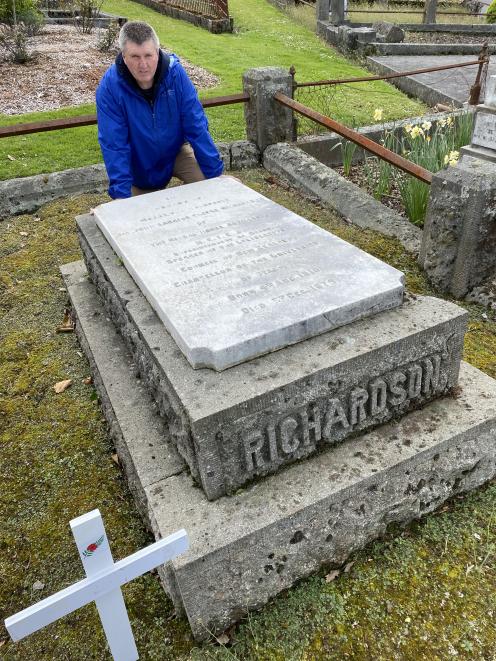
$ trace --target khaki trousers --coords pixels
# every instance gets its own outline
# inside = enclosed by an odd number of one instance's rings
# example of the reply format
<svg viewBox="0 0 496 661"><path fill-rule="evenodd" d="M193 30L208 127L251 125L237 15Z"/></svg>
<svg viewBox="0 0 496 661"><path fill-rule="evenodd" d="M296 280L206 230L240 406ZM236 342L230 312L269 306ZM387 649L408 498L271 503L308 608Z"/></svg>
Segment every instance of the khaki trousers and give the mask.
<svg viewBox="0 0 496 661"><path fill-rule="evenodd" d="M192 147L186 143L182 145L182 146L175 160L173 171L173 176L179 179L185 184L193 183L204 180L205 178L197 162ZM132 195L134 196L152 192L152 190L147 190L132 186Z"/></svg>

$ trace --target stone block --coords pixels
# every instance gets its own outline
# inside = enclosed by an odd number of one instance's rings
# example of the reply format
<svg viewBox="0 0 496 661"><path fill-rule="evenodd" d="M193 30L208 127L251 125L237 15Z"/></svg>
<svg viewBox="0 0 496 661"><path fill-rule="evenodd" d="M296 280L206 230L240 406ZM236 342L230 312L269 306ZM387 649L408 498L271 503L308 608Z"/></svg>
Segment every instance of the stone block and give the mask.
<svg viewBox="0 0 496 661"><path fill-rule="evenodd" d="M449 391L456 385L466 323L466 312L448 302L430 298L411 299L397 309L382 313L218 373L208 369L193 370L99 231L91 216L77 218L81 244L90 276L104 302L107 314L114 322L133 355L136 370L152 395L160 413L167 419L174 444L210 500L233 493L241 486L278 470L282 467L319 451L334 449L342 440L404 414Z"/></svg>
<svg viewBox="0 0 496 661"><path fill-rule="evenodd" d="M260 165L261 156L260 151L254 142L246 141L235 141L231 143L231 169L238 170L248 168L254 168Z"/></svg>
<svg viewBox="0 0 496 661"><path fill-rule="evenodd" d="M62 270L77 317L76 329L96 375L95 383L103 400L110 403L104 410L116 437L118 453L128 453L123 469L133 466L132 487L157 539L182 528L187 529L191 549L158 572L177 609L186 613L195 637L200 640L219 633L253 609L258 609L280 592L324 565L343 563L350 554L386 532L389 524L403 524L437 509L445 500L489 481L496 474L496 381L463 363L457 397L439 399L393 423L386 424L361 437L348 440L333 451L319 454L232 496L209 502L175 458L165 464L162 477L157 471L156 443L161 443L159 436L147 434L156 424L155 408L150 404L148 418L141 390L133 396L129 368L131 358L121 359L125 351L79 262L64 266ZM140 425L119 424L121 416L132 421L135 400L139 410ZM163 445L173 454L171 439L163 438Z"/></svg>
<svg viewBox="0 0 496 661"><path fill-rule="evenodd" d="M431 187L419 261L429 277L440 290L461 298L493 273L496 265L496 167L494 163L466 155L456 166L448 168L434 175Z"/></svg>
<svg viewBox="0 0 496 661"><path fill-rule="evenodd" d="M275 67L263 67L249 70L243 74L243 90L250 95L250 101L244 104L244 108L248 140L255 143L261 152L269 145L279 142L292 141L293 137L293 120L292 111L275 101L273 97L276 92L281 92L290 97L292 93L292 78L287 70Z"/></svg>
<svg viewBox="0 0 496 661"><path fill-rule="evenodd" d="M385 43L400 43L404 41L405 35L404 30L398 25L384 21L381 21L374 23L372 27L382 39L381 40Z"/></svg>

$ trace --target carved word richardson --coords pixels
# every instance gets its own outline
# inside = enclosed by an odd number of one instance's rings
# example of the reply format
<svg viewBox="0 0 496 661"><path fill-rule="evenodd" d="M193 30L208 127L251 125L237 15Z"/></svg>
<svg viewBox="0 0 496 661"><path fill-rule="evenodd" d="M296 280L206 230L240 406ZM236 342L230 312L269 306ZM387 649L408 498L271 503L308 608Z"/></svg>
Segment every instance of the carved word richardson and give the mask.
<svg viewBox="0 0 496 661"><path fill-rule="evenodd" d="M315 403L266 426L264 430L252 430L242 434L242 455L245 470L249 473L263 470L273 464L280 464L299 451L303 455L309 454L322 442L332 444L350 434L357 425L363 426L368 420L370 425L381 422L387 415L405 402L424 397L429 397L443 390L445 385L441 375L442 355L436 354L418 362L394 371L370 381L365 388L359 387L353 388L346 397L334 397L326 401L325 406L321 407Z"/></svg>

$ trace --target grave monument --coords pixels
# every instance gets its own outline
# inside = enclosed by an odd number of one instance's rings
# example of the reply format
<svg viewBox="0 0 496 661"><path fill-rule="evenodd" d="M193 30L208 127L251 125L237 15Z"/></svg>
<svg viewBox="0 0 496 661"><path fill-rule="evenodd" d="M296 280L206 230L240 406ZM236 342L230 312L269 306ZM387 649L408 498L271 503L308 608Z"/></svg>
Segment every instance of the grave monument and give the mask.
<svg viewBox="0 0 496 661"><path fill-rule="evenodd" d="M227 177L103 205L76 220L86 266L79 261L61 268L75 309L79 339L89 358L106 416L133 495L157 538L183 526L189 534L190 550L160 570L161 578L177 609L185 613L197 640L223 630L246 613L325 564L341 564L349 554L384 532L390 523L406 522L436 508L447 498L483 483L496 473L494 446L496 423L496 382L471 367L460 365L467 314L449 302L426 297L404 297L402 274Z"/></svg>

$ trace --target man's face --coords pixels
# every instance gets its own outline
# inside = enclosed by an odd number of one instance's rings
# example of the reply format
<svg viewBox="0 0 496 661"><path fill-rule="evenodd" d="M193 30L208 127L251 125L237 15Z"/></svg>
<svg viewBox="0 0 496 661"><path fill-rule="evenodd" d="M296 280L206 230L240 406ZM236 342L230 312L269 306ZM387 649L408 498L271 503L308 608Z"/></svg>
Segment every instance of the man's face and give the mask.
<svg viewBox="0 0 496 661"><path fill-rule="evenodd" d="M123 52L123 59L130 72L137 82L140 88L145 89L151 88L158 63L158 50L154 44L153 40L150 39L139 45L131 41L126 42Z"/></svg>

